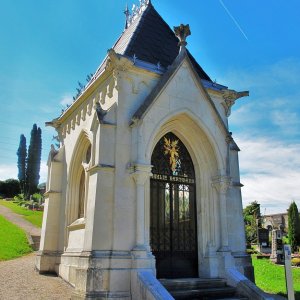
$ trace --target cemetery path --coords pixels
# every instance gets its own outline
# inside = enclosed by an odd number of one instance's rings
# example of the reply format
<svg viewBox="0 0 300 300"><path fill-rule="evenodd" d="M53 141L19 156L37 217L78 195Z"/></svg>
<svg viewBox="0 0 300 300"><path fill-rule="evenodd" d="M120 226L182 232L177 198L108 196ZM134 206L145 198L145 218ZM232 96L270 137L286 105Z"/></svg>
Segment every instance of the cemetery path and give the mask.
<svg viewBox="0 0 300 300"><path fill-rule="evenodd" d="M41 234L41 229L37 227L23 218L22 216L13 212L8 208L2 205L0 205L0 215L4 216L5 218L16 225L20 227L32 236L40 236Z"/></svg>
<svg viewBox="0 0 300 300"><path fill-rule="evenodd" d="M55 300L70 299L74 288L65 282L60 277L45 275L40 275L34 268L35 253L12 260L0 262L0 300L42 300L51 299Z"/></svg>

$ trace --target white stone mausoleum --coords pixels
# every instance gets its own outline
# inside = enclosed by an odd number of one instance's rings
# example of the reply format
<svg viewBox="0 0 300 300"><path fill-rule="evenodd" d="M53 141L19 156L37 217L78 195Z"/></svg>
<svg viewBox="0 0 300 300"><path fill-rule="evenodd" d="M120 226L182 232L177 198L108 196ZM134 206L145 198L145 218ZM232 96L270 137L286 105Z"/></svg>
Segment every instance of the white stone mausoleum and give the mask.
<svg viewBox="0 0 300 300"><path fill-rule="evenodd" d="M169 299L168 293L161 288L157 279L164 278L228 278L229 271L252 277L251 261L245 250L245 241L238 156L239 149L228 130L228 119L232 106L239 97L247 96L249 92L237 92L212 81L187 49L186 37L190 34L189 26L174 27L175 34L157 12L150 1L143 0L131 14L126 10L126 28L79 96L59 117L46 124L55 127L60 141L59 149L52 148L49 155L47 190L40 248L37 256L36 267L41 272L55 272L75 287L74 299ZM158 293L166 293L163 298L155 297L155 284Z"/></svg>

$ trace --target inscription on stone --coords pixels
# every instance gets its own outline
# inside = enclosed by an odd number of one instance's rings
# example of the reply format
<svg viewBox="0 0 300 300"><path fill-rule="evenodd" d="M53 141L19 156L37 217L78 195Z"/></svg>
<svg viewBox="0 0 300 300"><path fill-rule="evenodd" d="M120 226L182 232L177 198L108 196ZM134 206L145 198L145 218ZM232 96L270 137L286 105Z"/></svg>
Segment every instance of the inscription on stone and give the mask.
<svg viewBox="0 0 300 300"><path fill-rule="evenodd" d="M189 184L194 184L195 182L195 180L190 178L175 176L164 175L158 174L153 174L152 178L156 180L170 181L175 182Z"/></svg>

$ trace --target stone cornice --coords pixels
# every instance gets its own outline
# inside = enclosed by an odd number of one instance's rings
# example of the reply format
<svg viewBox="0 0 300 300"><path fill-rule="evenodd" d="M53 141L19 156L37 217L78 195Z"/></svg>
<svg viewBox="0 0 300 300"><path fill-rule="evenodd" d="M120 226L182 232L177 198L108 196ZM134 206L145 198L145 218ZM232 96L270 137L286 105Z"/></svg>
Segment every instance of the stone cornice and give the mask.
<svg viewBox="0 0 300 300"><path fill-rule="evenodd" d="M100 170L108 171L110 172L114 172L115 168L115 166L111 165L101 164L98 164L94 165L90 167L86 170L87 172L92 174Z"/></svg>
<svg viewBox="0 0 300 300"><path fill-rule="evenodd" d="M61 194L61 192L60 191L48 190L44 193L45 198L46 197L49 196L51 194Z"/></svg>

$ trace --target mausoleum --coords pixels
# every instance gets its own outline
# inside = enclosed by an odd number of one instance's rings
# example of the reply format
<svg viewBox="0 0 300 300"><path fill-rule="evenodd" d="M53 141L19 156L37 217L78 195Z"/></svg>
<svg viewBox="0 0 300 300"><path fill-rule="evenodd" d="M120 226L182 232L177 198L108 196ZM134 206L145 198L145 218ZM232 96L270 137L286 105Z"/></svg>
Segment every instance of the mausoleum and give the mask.
<svg viewBox="0 0 300 300"><path fill-rule="evenodd" d="M157 12L149 0L142 0L132 13L126 10L126 23L124 31L116 42L77 99L57 118L46 124L55 127L61 144L58 149L52 148L49 154L45 209L40 247L36 263L39 272L55 272L75 287L74 299L172 299L157 279L196 278L222 278L229 281L244 275L251 277L253 270L249 256L245 253L245 241L238 156L239 149L228 129L228 120L232 106L239 97L247 96L249 92L239 92L214 82L198 63L187 48L187 38L190 34L189 25L180 25L172 30Z"/></svg>

